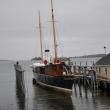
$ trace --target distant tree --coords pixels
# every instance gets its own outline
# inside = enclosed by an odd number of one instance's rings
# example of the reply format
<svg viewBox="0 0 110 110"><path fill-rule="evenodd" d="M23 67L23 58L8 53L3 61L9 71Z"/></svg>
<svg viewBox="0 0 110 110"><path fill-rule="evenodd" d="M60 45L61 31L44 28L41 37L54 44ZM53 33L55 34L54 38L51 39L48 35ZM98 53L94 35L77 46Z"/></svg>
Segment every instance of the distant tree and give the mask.
<svg viewBox="0 0 110 110"><path fill-rule="evenodd" d="M41 57L34 57L36 58L32 58L31 60L41 60Z"/></svg>

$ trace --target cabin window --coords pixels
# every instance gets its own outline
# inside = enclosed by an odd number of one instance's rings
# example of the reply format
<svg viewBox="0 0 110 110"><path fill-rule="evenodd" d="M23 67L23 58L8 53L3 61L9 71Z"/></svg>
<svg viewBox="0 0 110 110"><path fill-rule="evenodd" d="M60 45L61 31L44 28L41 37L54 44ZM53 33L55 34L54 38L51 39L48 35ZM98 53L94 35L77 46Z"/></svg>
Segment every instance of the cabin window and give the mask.
<svg viewBox="0 0 110 110"><path fill-rule="evenodd" d="M40 74L45 74L45 68L44 67L40 67L40 68L39 72L40 70Z"/></svg>
<svg viewBox="0 0 110 110"><path fill-rule="evenodd" d="M96 68L96 73L97 71L97 66Z"/></svg>
<svg viewBox="0 0 110 110"><path fill-rule="evenodd" d="M107 68L105 68L105 73L107 76Z"/></svg>

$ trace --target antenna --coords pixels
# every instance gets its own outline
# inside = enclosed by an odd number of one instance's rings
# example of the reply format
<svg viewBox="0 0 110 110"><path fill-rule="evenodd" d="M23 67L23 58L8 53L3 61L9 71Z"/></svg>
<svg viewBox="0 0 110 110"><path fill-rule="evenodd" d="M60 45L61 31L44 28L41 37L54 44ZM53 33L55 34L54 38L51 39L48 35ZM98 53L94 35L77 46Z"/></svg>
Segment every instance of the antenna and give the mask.
<svg viewBox="0 0 110 110"><path fill-rule="evenodd" d="M108 47L104 46L105 56L106 54L106 48Z"/></svg>

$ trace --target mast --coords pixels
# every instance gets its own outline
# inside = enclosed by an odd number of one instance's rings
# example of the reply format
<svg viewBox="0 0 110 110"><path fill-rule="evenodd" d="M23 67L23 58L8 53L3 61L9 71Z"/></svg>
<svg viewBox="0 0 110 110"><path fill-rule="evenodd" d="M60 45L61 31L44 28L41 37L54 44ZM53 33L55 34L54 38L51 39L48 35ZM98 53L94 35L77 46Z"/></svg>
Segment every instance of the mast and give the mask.
<svg viewBox="0 0 110 110"><path fill-rule="evenodd" d="M51 8L52 20L52 24L53 36L54 49L54 55L55 59L54 57L55 63L56 61L58 56L57 55L57 47L56 40L56 36L55 23L54 15L53 10L53 4L52 0L51 1Z"/></svg>
<svg viewBox="0 0 110 110"><path fill-rule="evenodd" d="M43 64L43 50L42 37L42 30L41 21L40 14L40 10L38 14L39 16L39 28L40 38L40 42L41 54L41 60Z"/></svg>

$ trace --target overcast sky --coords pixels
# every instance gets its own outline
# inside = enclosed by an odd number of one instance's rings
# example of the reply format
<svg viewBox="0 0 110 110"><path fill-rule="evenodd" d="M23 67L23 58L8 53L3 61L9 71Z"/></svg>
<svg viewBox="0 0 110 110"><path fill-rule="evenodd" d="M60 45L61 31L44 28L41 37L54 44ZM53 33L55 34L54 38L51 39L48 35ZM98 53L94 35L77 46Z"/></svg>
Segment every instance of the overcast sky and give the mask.
<svg viewBox="0 0 110 110"><path fill-rule="evenodd" d="M54 6L54 11L56 23L56 31L58 44L59 54L61 56L78 56L92 54L104 53L104 48L102 47L106 46L107 48L107 53L109 53L110 49L110 0L53 0ZM0 59L10 59L15 60L26 59L30 59L37 56L37 57L40 56L39 41L38 19L38 12L40 9L41 15L42 23L43 29L42 27L44 37L45 37L47 42L46 46L49 47L49 41L51 34L51 23L48 21L51 21L50 0L0 0Z"/></svg>

